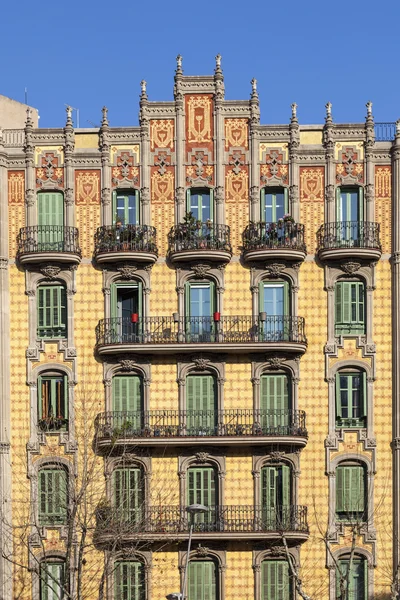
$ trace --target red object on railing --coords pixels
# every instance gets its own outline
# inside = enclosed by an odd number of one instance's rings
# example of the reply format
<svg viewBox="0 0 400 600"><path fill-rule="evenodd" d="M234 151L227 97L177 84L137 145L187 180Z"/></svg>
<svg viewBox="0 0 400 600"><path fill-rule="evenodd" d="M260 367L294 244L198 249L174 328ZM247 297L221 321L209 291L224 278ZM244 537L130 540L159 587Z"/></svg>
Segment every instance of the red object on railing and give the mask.
<svg viewBox="0 0 400 600"><path fill-rule="evenodd" d="M214 317L214 321L219 322L221 317L220 312L214 312L213 319Z"/></svg>
<svg viewBox="0 0 400 600"><path fill-rule="evenodd" d="M131 322L133 323L137 323L139 319L139 317L138 313L132 313L131 316Z"/></svg>

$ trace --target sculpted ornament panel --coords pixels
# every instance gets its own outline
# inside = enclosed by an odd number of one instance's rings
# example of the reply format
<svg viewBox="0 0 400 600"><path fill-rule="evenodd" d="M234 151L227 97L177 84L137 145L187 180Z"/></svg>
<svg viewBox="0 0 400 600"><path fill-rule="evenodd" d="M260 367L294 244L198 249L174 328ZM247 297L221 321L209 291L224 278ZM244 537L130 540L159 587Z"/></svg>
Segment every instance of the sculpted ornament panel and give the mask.
<svg viewBox="0 0 400 600"><path fill-rule="evenodd" d="M205 95L189 96L187 103L188 141L190 144L197 143L212 142L211 119L211 98Z"/></svg>
<svg viewBox="0 0 400 600"><path fill-rule="evenodd" d="M75 170L75 177L76 203L78 205L100 205L100 170Z"/></svg>
<svg viewBox="0 0 400 600"><path fill-rule="evenodd" d="M225 119L225 146L227 150L230 147L241 147L248 148L248 119Z"/></svg>
<svg viewBox="0 0 400 600"><path fill-rule="evenodd" d="M174 147L174 121L169 119L162 119L158 120L150 120L150 137L151 151L153 151L157 148L168 148L172 151Z"/></svg>

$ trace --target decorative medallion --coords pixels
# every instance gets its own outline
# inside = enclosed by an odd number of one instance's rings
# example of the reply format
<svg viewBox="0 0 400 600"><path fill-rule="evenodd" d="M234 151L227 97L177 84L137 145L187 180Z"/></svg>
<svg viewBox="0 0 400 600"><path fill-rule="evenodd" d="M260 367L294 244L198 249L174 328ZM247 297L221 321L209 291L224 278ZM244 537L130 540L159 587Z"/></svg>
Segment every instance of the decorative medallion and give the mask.
<svg viewBox="0 0 400 600"><path fill-rule="evenodd" d="M123 371L133 371L135 368L136 364L135 360L131 359L121 359L119 362L120 365L120 369Z"/></svg>
<svg viewBox="0 0 400 600"><path fill-rule="evenodd" d="M51 187L59 188L63 186L63 170L60 166L61 162L59 157L56 152L45 152L40 158L39 166L36 170L36 186L39 188L43 187L47 188Z"/></svg>
<svg viewBox="0 0 400 600"><path fill-rule="evenodd" d="M191 270L194 274L196 278L201 278L206 277L210 270L211 270L211 266L207 264L196 264L191 266Z"/></svg>
<svg viewBox="0 0 400 600"><path fill-rule="evenodd" d="M173 151L174 139L174 120L160 119L162 120L151 120L150 125L150 137L151 151L154 151L155 148L169 148Z"/></svg>
<svg viewBox="0 0 400 600"><path fill-rule="evenodd" d="M187 105L188 133L188 143L199 143L210 142L212 141L211 130L211 101L210 97L203 95L198 96L193 96L189 97Z"/></svg>
<svg viewBox="0 0 400 600"><path fill-rule="evenodd" d="M113 156L114 156L114 165L112 169L112 187L120 187L122 183L136 186L139 185L139 170L136 165L137 155L130 150L116 150Z"/></svg>
<svg viewBox="0 0 400 600"><path fill-rule="evenodd" d="M359 153L355 147L344 147L339 154L339 162L336 166L336 178L339 183L344 183L350 181L363 182L363 163L360 158Z"/></svg>
<svg viewBox="0 0 400 600"><path fill-rule="evenodd" d="M209 453L202 451L195 453L195 456L196 462L203 463L207 462L207 461L209 457Z"/></svg>
<svg viewBox="0 0 400 600"><path fill-rule="evenodd" d="M76 205L100 205L100 170L84 170L75 172Z"/></svg>
<svg viewBox="0 0 400 600"><path fill-rule="evenodd" d="M238 174L234 174L233 170L227 172L226 177L226 202L236 202L240 201L248 196L248 175L247 170L241 170Z"/></svg>
<svg viewBox="0 0 400 600"><path fill-rule="evenodd" d="M137 269L138 268L134 265L122 265L124 266L117 267L117 269L120 274L122 279L129 280L133 279L136 273Z"/></svg>
<svg viewBox="0 0 400 600"><path fill-rule="evenodd" d="M227 150L230 147L239 147L248 148L248 123L247 119L225 119L225 145Z"/></svg>
<svg viewBox="0 0 400 600"><path fill-rule="evenodd" d="M52 280L56 278L60 272L62 270L58 267L53 265L48 265L41 268L40 267L40 272L48 279Z"/></svg>
<svg viewBox="0 0 400 600"><path fill-rule="evenodd" d="M361 265L359 262L353 261L347 261L341 264L341 266L342 270L348 274L351 275L353 274L360 269Z"/></svg>
<svg viewBox="0 0 400 600"><path fill-rule="evenodd" d="M300 168L300 200L303 202L311 201L324 203L324 167L316 167L314 168Z"/></svg>
<svg viewBox="0 0 400 600"><path fill-rule="evenodd" d="M151 195L152 201L156 201L160 202L169 203L173 202L174 198L174 177L172 172L168 171L162 175L158 172L154 171L152 175L151 182Z"/></svg>

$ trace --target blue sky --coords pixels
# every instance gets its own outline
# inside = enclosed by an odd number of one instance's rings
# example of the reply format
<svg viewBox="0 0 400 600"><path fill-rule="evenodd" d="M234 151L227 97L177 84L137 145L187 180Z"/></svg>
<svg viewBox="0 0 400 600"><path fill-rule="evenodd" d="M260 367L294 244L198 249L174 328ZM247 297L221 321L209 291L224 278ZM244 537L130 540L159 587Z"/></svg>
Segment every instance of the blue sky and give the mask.
<svg viewBox="0 0 400 600"><path fill-rule="evenodd" d="M252 77L258 79L262 123L287 123L290 117L290 103L297 101L299 123L323 123L325 102L332 101L335 122L357 122L365 120L365 102L372 99L375 121L394 121L400 117L399 86L400 37L397 32L400 10L399 0L332 2L321 0L286 1L256 0L245 2L221 0L169 0L110 2L87 0L72 0L50 3L21 0L4 3L1 10L0 63L0 93L24 102L24 88L28 87L28 102L40 110L40 127L61 127L65 121L65 102L80 110L80 127L89 127L100 122L102 105L108 105L111 126L137 125L140 80L146 79L149 100L170 100L173 96L173 78L177 54L182 54L184 73L189 75L212 74L215 64L215 54L221 53L227 99L249 99Z"/></svg>

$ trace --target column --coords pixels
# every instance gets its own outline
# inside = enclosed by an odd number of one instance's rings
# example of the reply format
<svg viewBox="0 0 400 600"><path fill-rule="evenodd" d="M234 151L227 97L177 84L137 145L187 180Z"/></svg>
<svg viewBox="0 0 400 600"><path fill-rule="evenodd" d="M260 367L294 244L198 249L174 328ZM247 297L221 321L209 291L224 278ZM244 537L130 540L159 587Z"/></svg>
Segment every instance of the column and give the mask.
<svg viewBox="0 0 400 600"><path fill-rule="evenodd" d="M249 128L250 138L250 220L255 222L260 221L260 195L259 184L260 180L259 175L259 148L258 127L260 123L260 116L259 99L257 89L257 80L253 78L251 82L252 90L250 101L250 124Z"/></svg>
<svg viewBox="0 0 400 600"><path fill-rule="evenodd" d="M221 56L218 54L215 59L216 65L214 76L215 92L214 103L215 125L215 139L214 143L215 163L215 191L216 213L216 224L225 224L225 205L224 180L225 176L224 169L224 120L222 111L222 107L224 99L224 80L221 65Z"/></svg>
<svg viewBox="0 0 400 600"><path fill-rule="evenodd" d="M176 194L175 217L175 224L181 223L186 212L185 203L185 191L186 187L185 176L185 129L184 96L181 86L183 76L182 63L182 55L176 56L177 66L175 76L174 95L176 116L175 123L175 151L176 155L175 178Z"/></svg>
<svg viewBox="0 0 400 600"><path fill-rule="evenodd" d="M65 140L64 149L64 180L65 190L64 201L66 209L64 225L70 227L74 226L74 170L72 166L72 159L74 151L75 140L74 139L74 132L72 120L72 109L68 105L66 109L67 117L66 124L64 128L64 136ZM67 240L71 238L63 238Z"/></svg>
<svg viewBox="0 0 400 600"><path fill-rule="evenodd" d="M141 200L141 215L142 223L147 225L151 224L150 195L149 197L150 179L150 169L149 165L150 149L149 120L146 109L148 104L148 98L146 90L146 81L142 80L141 83L140 110L139 116L141 143L140 154L141 192L140 196Z"/></svg>
<svg viewBox="0 0 400 600"><path fill-rule="evenodd" d="M110 144L108 138L109 123L107 116L108 111L107 107L103 107L102 110L103 115L100 130L100 145L102 169L102 188L101 192L102 214L102 225L111 225L113 221L111 198L111 180L110 157Z"/></svg>

